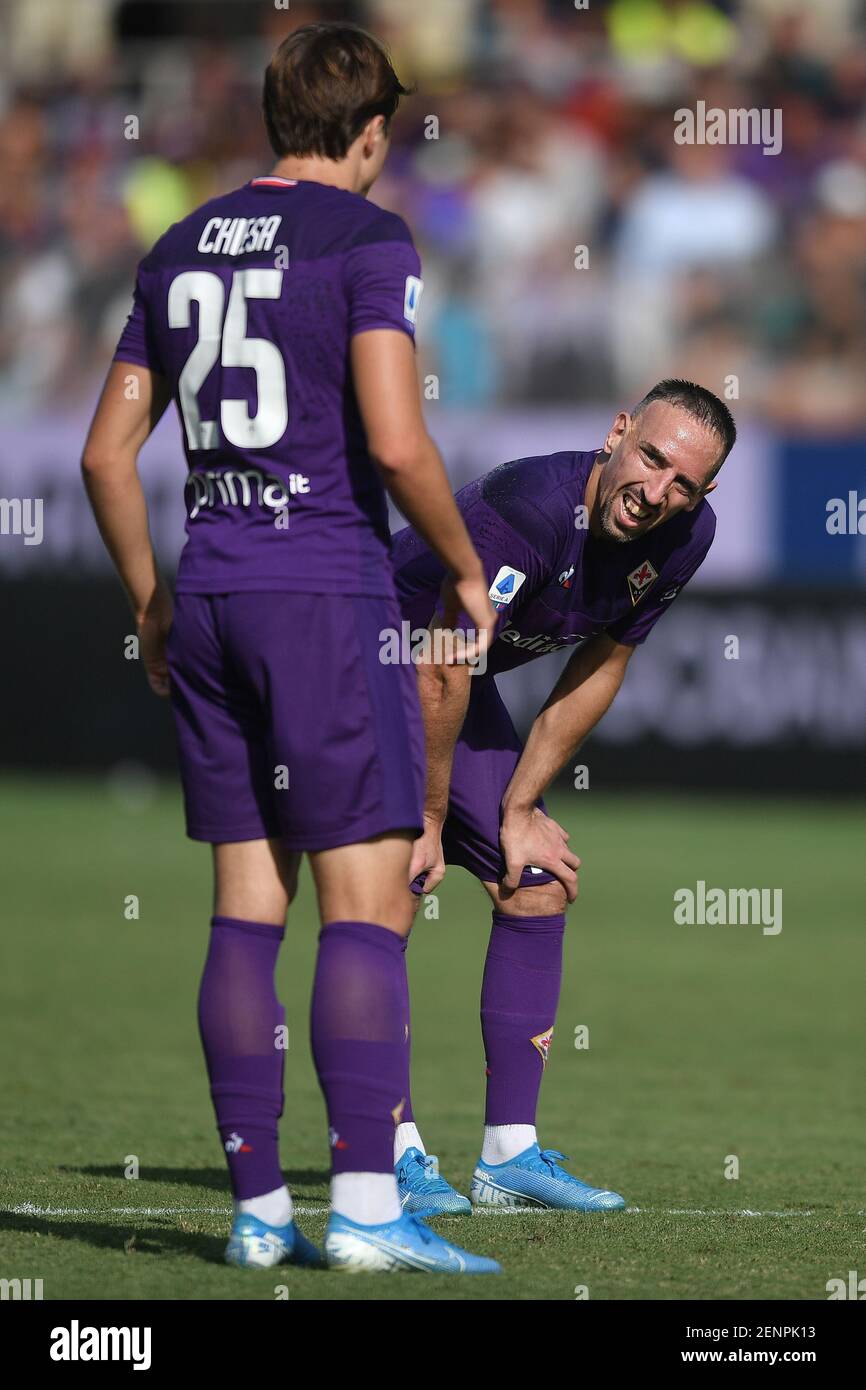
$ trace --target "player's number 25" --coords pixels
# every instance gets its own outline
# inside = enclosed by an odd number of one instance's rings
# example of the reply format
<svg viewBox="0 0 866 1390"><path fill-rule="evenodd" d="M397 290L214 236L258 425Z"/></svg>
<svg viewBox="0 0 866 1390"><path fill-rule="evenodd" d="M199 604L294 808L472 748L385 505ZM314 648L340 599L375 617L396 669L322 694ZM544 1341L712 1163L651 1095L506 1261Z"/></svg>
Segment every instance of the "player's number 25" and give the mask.
<svg viewBox="0 0 866 1390"><path fill-rule="evenodd" d="M178 393L189 450L216 448L219 442L217 421L202 419L197 397L210 371L219 360L223 367L249 367L256 372L258 407L252 417L245 399L221 399L219 423L226 441L239 448L266 448L280 440L288 423L288 411L285 366L277 346L265 339L247 337L247 299L279 299L283 270L267 268L249 268L234 272L225 315L225 289L222 279L212 271L184 271L171 282L168 295L168 323L171 328L190 328L192 300L198 303L198 339L179 376Z"/></svg>

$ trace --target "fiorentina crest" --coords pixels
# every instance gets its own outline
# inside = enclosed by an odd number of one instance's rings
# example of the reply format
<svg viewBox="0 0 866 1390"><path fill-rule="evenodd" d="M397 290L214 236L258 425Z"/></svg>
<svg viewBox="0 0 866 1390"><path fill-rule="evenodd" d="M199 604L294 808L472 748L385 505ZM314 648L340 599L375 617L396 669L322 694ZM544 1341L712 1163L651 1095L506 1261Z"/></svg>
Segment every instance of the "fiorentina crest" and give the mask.
<svg viewBox="0 0 866 1390"><path fill-rule="evenodd" d="M530 1040L541 1056L543 1065L546 1066L552 1039L553 1029L553 1025L549 1029L530 1038Z"/></svg>
<svg viewBox="0 0 866 1390"><path fill-rule="evenodd" d="M657 572L649 561L646 561L627 576L629 590L633 606L637 604L648 589L658 577Z"/></svg>

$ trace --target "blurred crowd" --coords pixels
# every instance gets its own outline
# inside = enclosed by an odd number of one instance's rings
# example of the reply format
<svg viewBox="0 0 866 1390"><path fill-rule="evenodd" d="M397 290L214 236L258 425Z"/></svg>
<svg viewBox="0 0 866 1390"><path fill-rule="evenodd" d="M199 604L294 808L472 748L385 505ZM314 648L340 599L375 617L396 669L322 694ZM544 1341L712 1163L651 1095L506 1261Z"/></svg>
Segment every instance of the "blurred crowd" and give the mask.
<svg viewBox="0 0 866 1390"><path fill-rule="evenodd" d="M136 262L163 229L205 199L271 167L259 113L261 74L268 54L291 28L315 18L353 18L388 42L400 76L417 84L395 121L391 158L373 199L405 215L421 252L426 287L422 311L422 369L437 378L439 399L449 406L627 403L670 372L700 380L749 412L794 431L854 432L866 426L866 22L859 0L323 0L4 0L0 27L0 415L7 417L89 405L127 312ZM677 110L705 108L782 112L782 149L767 155L759 144L676 143Z"/></svg>

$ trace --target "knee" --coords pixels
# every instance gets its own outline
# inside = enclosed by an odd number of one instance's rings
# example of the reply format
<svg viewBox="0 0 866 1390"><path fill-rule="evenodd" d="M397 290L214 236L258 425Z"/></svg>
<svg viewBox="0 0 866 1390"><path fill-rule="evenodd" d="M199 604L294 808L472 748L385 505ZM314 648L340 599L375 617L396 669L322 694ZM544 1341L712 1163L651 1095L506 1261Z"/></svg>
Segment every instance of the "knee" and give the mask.
<svg viewBox="0 0 866 1390"><path fill-rule="evenodd" d="M505 916L524 917L538 917L557 916L565 914L567 907L567 898L565 890L557 880L551 883L519 888L512 893L503 896L501 889L497 886L495 892L491 892L494 910Z"/></svg>

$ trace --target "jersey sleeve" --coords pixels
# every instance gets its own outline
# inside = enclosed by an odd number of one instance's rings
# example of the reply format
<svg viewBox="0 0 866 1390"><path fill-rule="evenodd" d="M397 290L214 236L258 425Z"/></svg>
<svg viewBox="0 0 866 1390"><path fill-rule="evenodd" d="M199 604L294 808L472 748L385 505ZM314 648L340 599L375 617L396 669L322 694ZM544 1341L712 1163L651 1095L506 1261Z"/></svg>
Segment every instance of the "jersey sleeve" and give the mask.
<svg viewBox="0 0 866 1390"><path fill-rule="evenodd" d="M462 514L474 547L482 562L489 587L489 594L498 618L490 642L495 640L501 631L545 585L549 578L550 567L531 541L483 501L477 498ZM436 612L442 614L441 595L436 602ZM457 626L465 626L465 615L460 616Z"/></svg>
<svg viewBox="0 0 866 1390"><path fill-rule="evenodd" d="M417 311L423 286L420 260L405 223L397 215L382 213L347 252L344 271L344 281L348 305L349 336L372 329L396 329L404 332L414 340Z"/></svg>
<svg viewBox="0 0 866 1390"><path fill-rule="evenodd" d="M706 514L708 519L702 531L701 537L685 547L678 557L674 556L672 565L663 567L648 597L645 606L641 604L636 611L605 629L607 635L623 645L636 646L645 641L651 630L672 604L705 559L714 538L716 521L714 514L707 507Z"/></svg>
<svg viewBox="0 0 866 1390"><path fill-rule="evenodd" d="M132 308L114 354L114 361L133 363L164 375L164 367L160 356L152 321L152 312L149 308L144 286L144 274L139 266L134 292Z"/></svg>

